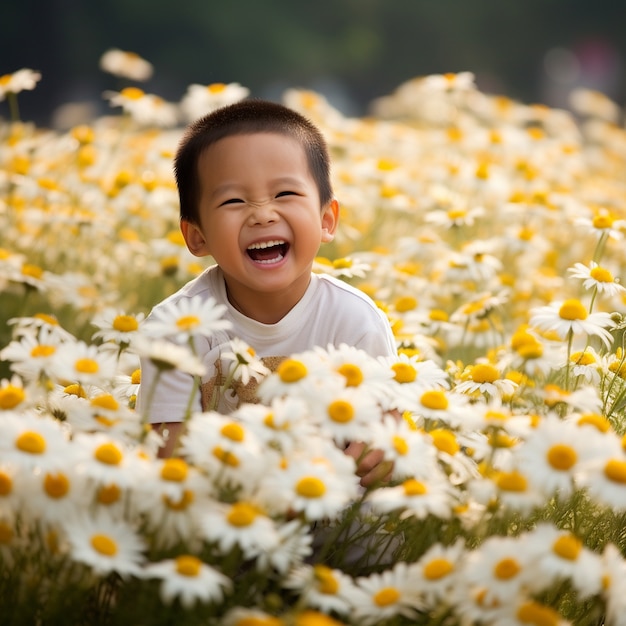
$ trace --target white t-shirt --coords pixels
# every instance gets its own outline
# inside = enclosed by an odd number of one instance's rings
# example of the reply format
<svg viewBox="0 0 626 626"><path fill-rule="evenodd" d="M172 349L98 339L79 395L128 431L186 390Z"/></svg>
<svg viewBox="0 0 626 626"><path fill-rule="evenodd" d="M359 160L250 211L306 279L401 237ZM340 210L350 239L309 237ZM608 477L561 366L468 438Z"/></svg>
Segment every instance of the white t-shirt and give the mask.
<svg viewBox="0 0 626 626"><path fill-rule="evenodd" d="M154 310L185 298L201 295L206 298L213 297L218 303L227 306L224 318L231 322L232 329L217 332L208 338L200 337L196 343L199 357L207 369L203 384L215 377L217 364L221 352L230 350L230 338L240 338L253 348L258 357L285 357L319 346L325 348L329 345L338 346L343 343L363 350L372 356L393 356L397 354L395 341L387 318L369 297L359 290L328 275L312 274L310 283L302 298L281 320L274 324L265 324L252 319L237 311L228 301L223 274L219 266L213 266L157 306ZM142 398L142 389L150 389L157 370L147 359L141 359L141 385L137 401L138 411L144 411L144 402L149 402L149 422L154 423L182 421L195 384L193 377L177 370L161 374L151 400ZM192 411L201 411L201 394L196 392Z"/></svg>

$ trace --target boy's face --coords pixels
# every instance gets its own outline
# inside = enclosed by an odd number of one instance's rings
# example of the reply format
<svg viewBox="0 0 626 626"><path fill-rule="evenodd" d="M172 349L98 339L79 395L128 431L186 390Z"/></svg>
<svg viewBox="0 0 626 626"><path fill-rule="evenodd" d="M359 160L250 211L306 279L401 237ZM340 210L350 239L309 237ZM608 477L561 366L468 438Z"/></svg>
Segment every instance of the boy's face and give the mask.
<svg viewBox="0 0 626 626"><path fill-rule="evenodd" d="M321 243L331 241L336 227L338 208L335 200L321 208L318 190L309 168L303 147L292 137L275 133L255 133L227 137L210 146L202 155L198 164L200 183L199 224L182 223L181 227L190 251L197 256L212 255L224 273L231 300L253 306L255 297L290 293L297 300L301 297L309 282L312 264Z"/></svg>

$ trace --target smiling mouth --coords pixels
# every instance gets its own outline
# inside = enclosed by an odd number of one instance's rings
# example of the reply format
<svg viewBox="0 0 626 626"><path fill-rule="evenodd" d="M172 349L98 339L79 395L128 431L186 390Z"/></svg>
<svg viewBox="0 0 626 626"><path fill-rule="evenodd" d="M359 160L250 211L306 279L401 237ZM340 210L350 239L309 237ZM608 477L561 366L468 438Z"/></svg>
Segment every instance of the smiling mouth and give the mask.
<svg viewBox="0 0 626 626"><path fill-rule="evenodd" d="M273 241L262 242L251 244L246 251L248 255L254 262L267 265L277 263L283 259L287 253L289 248L289 244L282 240L271 240Z"/></svg>

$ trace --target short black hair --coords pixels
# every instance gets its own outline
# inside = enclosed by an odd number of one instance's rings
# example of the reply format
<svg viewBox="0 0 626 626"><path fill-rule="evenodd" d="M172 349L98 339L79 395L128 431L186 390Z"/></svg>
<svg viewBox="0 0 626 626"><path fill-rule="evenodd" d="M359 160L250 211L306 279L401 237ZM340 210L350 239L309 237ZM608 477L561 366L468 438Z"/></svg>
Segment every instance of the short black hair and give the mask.
<svg viewBox="0 0 626 626"><path fill-rule="evenodd" d="M201 191L198 167L199 158L207 148L221 139L235 135L250 134L266 132L282 134L295 139L303 146L310 171L317 186L320 198L320 209L332 200L333 194L330 176L330 157L326 142L321 132L311 121L292 109L274 102L258 99L247 99L218 109L191 123L187 128L179 144L174 161L174 171L180 202L180 219L195 223L199 222L198 204Z"/></svg>

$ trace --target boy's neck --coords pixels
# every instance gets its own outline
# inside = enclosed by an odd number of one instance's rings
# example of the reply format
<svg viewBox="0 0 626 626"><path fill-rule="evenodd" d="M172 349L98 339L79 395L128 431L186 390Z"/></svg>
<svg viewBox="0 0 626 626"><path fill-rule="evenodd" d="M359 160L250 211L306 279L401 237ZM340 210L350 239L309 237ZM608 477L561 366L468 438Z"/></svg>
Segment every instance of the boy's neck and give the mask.
<svg viewBox="0 0 626 626"><path fill-rule="evenodd" d="M238 291L234 293L225 280L226 293L229 303L238 311L247 317L264 324L275 324L288 314L304 295L310 282L310 275L308 281L299 289L292 286L289 290L268 294L242 293Z"/></svg>

